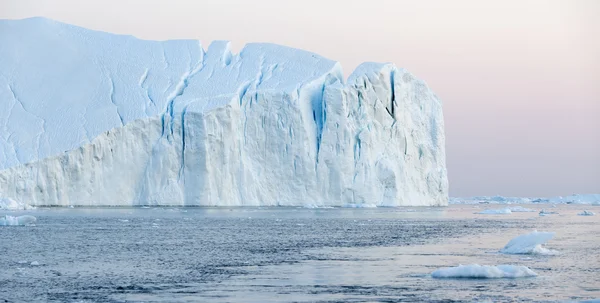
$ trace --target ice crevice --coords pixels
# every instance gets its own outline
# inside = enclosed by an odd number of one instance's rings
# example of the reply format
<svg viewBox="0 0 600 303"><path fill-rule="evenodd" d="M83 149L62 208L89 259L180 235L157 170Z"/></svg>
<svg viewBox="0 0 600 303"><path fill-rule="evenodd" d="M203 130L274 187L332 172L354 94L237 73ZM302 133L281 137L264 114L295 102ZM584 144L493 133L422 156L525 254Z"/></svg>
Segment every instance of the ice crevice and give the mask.
<svg viewBox="0 0 600 303"><path fill-rule="evenodd" d="M18 103L25 112L39 120L40 120L41 124L41 128L36 137L37 137L37 146L35 149L38 158L40 158L40 150L42 138L43 135L46 131L46 120L40 116L27 109L27 108L20 99L17 95L14 89L10 83L8 83L8 87L14 101L15 102L11 110L11 115L15 105ZM13 144L13 148L15 149L15 153L17 153L16 149Z"/></svg>
<svg viewBox="0 0 600 303"><path fill-rule="evenodd" d="M116 104L115 95L115 86L113 78L109 74L107 75L110 85L109 97L111 102L115 107L115 110L118 116L122 126L126 125L122 115L119 110L119 106Z"/></svg>

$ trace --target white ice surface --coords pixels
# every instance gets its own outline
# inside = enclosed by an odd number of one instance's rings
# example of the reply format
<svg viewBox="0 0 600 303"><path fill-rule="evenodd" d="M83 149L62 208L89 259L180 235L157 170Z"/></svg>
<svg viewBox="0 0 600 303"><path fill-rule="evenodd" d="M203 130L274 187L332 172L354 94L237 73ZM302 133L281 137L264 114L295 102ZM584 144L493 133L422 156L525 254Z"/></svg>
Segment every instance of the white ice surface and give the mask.
<svg viewBox="0 0 600 303"><path fill-rule="evenodd" d="M553 250L548 249L542 246L548 241L553 238L555 233L551 232L540 232L534 231L534 232L516 237L509 241L504 248L500 250L501 253L510 254L529 254L552 255L559 253Z"/></svg>
<svg viewBox="0 0 600 303"><path fill-rule="evenodd" d="M501 265L495 266L473 264L471 265L461 265L454 267L439 269L432 273L432 278L461 278L482 279L505 278L512 278L533 277L538 275L526 266Z"/></svg>
<svg viewBox="0 0 600 303"><path fill-rule="evenodd" d="M32 224L36 222L36 217L30 215L16 216L4 215L6 216L0 217L0 226L19 226L28 225Z"/></svg>
<svg viewBox="0 0 600 303"><path fill-rule="evenodd" d="M205 52L198 41L184 40L156 42L89 30L41 18L0 21L0 127L0 191L4 196L33 205L80 205L89 206L122 205L291 205L342 206L347 204L388 206L405 205L447 205L448 187L445 159L445 136L441 102L425 84L406 71L391 64L367 63L359 66L345 82L339 63L306 51L270 44L248 44L237 54L231 54L229 42L213 42Z"/></svg>

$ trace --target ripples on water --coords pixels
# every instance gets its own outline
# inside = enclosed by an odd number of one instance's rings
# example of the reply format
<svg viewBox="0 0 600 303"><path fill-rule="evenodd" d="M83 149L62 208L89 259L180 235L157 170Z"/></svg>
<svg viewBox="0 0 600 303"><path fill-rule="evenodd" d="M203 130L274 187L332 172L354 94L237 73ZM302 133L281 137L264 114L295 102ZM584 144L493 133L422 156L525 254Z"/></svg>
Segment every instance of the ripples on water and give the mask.
<svg viewBox="0 0 600 303"><path fill-rule="evenodd" d="M600 225L597 217L578 217L579 207L567 205L553 208L559 215L540 217L536 212L505 215L476 215L479 206L454 205L446 208L320 209L272 208L253 209L169 208L145 209L46 209L9 213L13 215L30 214L38 218L35 226L9 226L0 228L0 267L0 298L10 302L35 301L44 302L481 302L560 302L600 297ZM429 274L438 268L474 263L489 265L510 264L527 266L539 274L536 278L496 280L448 280L432 279ZM510 239L534 229L557 232L556 236L547 246L562 252L556 256L532 256L504 255L497 253Z"/></svg>

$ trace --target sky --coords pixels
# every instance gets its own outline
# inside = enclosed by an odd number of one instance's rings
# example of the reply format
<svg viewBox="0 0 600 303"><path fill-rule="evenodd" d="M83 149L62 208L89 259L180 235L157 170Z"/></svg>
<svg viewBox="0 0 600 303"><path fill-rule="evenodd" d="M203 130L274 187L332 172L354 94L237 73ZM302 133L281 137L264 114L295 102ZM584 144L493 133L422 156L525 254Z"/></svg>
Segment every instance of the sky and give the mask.
<svg viewBox="0 0 600 303"><path fill-rule="evenodd" d="M451 196L497 195L512 196L553 196L577 193L600 193L600 17L600 0L515 0L493 1L467 0L428 0L412 1L390 0L256 0L172 1L96 0L0 0L0 18L13 19L42 16L88 28L156 40L181 39L199 39L206 47L212 40L231 40L235 52L249 42L270 42L308 50L342 63L346 76L363 61L392 62L407 69L428 84L444 103L447 161Z"/></svg>

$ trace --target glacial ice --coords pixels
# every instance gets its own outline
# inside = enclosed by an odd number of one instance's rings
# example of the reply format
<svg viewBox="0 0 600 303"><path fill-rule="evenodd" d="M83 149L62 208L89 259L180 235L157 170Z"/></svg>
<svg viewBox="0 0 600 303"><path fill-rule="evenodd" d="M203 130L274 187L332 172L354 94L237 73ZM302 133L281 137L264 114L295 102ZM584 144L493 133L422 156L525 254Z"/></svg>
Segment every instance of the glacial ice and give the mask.
<svg viewBox="0 0 600 303"><path fill-rule="evenodd" d="M270 44L247 44L238 55L231 53L229 42L215 41L206 50L195 40L145 41L132 37L93 31L42 18L0 21L0 151L0 192L3 196L33 205L86 206L131 205L208 205L221 206L298 205L343 206L447 205L448 196L442 104L428 86L406 71L391 64L366 63L359 66L345 82L339 63L306 51Z"/></svg>
<svg viewBox="0 0 600 303"><path fill-rule="evenodd" d="M20 226L29 225L35 223L37 219L36 217L30 215L16 216L5 215L4 217L0 217L0 226Z"/></svg>
<svg viewBox="0 0 600 303"><path fill-rule="evenodd" d="M510 278L533 277L538 275L526 266L503 265L493 266L473 264L471 265L460 265L456 267L450 267L436 270L431 274L433 278L459 278L482 279L505 278Z"/></svg>
<svg viewBox="0 0 600 303"><path fill-rule="evenodd" d="M548 241L553 238L555 233L551 232L539 232L535 231L528 234L521 235L510 240L500 252L506 254L528 254L551 255L557 254L559 252L545 248L542 245Z"/></svg>

